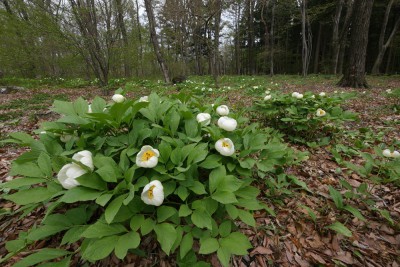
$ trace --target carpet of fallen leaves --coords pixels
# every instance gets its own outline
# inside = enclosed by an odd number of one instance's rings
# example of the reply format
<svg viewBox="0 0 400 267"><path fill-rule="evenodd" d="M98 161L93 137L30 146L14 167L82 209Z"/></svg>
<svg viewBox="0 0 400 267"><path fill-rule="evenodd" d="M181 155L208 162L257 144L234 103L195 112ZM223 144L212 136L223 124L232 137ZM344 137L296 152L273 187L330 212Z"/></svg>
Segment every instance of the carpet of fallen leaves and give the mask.
<svg viewBox="0 0 400 267"><path fill-rule="evenodd" d="M298 150L311 152L309 159L300 165L288 168L286 172L305 182L313 193L296 190L290 197L283 197L281 205L263 195L258 196L276 212L276 218L265 212L258 212L254 214L257 224L257 228L251 228L238 222L239 229L247 235L253 246L248 255L235 257L232 261L232 266L389 266L396 267L400 265L400 189L390 184L382 185L369 184L371 194L378 208L387 209L395 224L391 226L382 216L360 201L351 201L347 203L358 208L368 221L362 221L336 209L329 195L328 185L338 188L340 178L344 179L355 188L366 181L355 173L343 171L339 173L335 171L339 166L334 160L328 149L323 147L311 149L305 146L293 145ZM332 93L336 91L357 91L361 96L345 104L347 109L359 113L360 121L345 126L350 130L366 127L377 132L388 128L388 121L395 130L386 133L383 140L387 144L391 144L393 140L400 140L400 116L387 109L391 102L384 95L386 89L400 87L400 80L389 79L385 82L371 81L371 89L336 88L332 82L298 85L283 82L281 86L284 92L296 91L301 92L308 91ZM140 248L148 254L145 258L130 254L121 262L114 255L92 266L176 266L175 257L167 257L150 237L142 240ZM0 256L6 255L5 242L17 238L19 232L29 229L32 225L40 223L46 208L43 207L30 213L27 217L20 219L18 215L0 217ZM26 109L24 115L15 123L1 123L1 136L6 137L7 133L19 131L31 132L38 128L41 121L55 119L56 115L47 110L30 111ZM12 179L8 174L10 163L25 150L14 146L2 146L0 150L0 182ZM95 87L80 89L57 89L57 94L65 94L72 100L80 96L90 99L102 92ZM0 95L0 106L17 99L29 99L39 91L52 94L54 89L44 88L39 90L28 90L11 94ZM40 248L55 246L60 237L34 243L30 249L12 258L6 266L10 266L21 258ZM251 98L242 94L231 92L225 95L230 105L250 106L253 102ZM352 237L348 238L324 227L336 221L343 222L352 232ZM19 207L1 199L0 208L16 211ZM220 266L215 254L202 258L213 266ZM313 210L316 216L315 223L310 217L304 205ZM136 97L147 94L150 90L145 90L129 96ZM78 258L74 258L74 266L80 266L84 263ZM73 244L65 248L74 251L80 244ZM360 163L361 158L353 157L351 161ZM269 188L260 188L263 193ZM1 110L0 115L7 111ZM51 102L45 103L50 106Z"/></svg>

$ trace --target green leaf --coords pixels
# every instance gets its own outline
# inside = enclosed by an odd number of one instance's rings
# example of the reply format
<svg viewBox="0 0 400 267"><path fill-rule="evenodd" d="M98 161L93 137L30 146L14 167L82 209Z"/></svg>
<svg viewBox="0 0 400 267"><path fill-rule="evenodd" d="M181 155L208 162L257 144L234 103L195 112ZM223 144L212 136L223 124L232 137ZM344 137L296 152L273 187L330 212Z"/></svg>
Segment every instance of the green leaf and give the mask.
<svg viewBox="0 0 400 267"><path fill-rule="evenodd" d="M333 230L347 237L351 237L352 236L352 232L345 226L341 223L340 222L336 222L330 225L325 227L326 228Z"/></svg>
<svg viewBox="0 0 400 267"><path fill-rule="evenodd" d="M162 141L159 146L158 149L160 153L160 162L167 163L171 154L172 150L171 145L164 141Z"/></svg>
<svg viewBox="0 0 400 267"><path fill-rule="evenodd" d="M74 203L80 201L86 201L93 200L100 196L103 193L92 189L87 188L78 186L78 187L73 188L68 190L60 200L61 202L70 203Z"/></svg>
<svg viewBox="0 0 400 267"><path fill-rule="evenodd" d="M359 210L351 206L347 205L343 207L343 209L351 213L357 218L363 221L366 221L365 217L363 216Z"/></svg>
<svg viewBox="0 0 400 267"><path fill-rule="evenodd" d="M52 167L51 164L51 160L48 154L46 153L41 153L38 159L38 165L43 174L44 174L48 177L52 177L53 175Z"/></svg>
<svg viewBox="0 0 400 267"><path fill-rule="evenodd" d="M221 263L224 267L228 267L230 262L231 254L228 249L221 247L220 247L217 252L217 256Z"/></svg>
<svg viewBox="0 0 400 267"><path fill-rule="evenodd" d="M198 195L206 194L207 193L205 189L205 186L201 183L199 181L195 181L192 185L189 186L189 189Z"/></svg>
<svg viewBox="0 0 400 267"><path fill-rule="evenodd" d="M165 118L166 122L167 122L172 133L174 135L178 128L180 120L180 116L179 113L174 110L174 111L168 113Z"/></svg>
<svg viewBox="0 0 400 267"><path fill-rule="evenodd" d="M180 256L182 260L188 252L193 249L193 237L191 233L189 232L183 237L180 246Z"/></svg>
<svg viewBox="0 0 400 267"><path fill-rule="evenodd" d="M96 170L96 171L105 182L117 182L117 178L115 168L109 165L105 165Z"/></svg>
<svg viewBox="0 0 400 267"><path fill-rule="evenodd" d="M329 184L329 191L332 198L334 202L336 207L341 210L344 207L343 200L341 193L336 190L331 186Z"/></svg>
<svg viewBox="0 0 400 267"><path fill-rule="evenodd" d="M124 259L129 249L133 249L138 247L140 243L140 235L136 232L130 232L121 236L120 236L115 246L115 255L120 259Z"/></svg>
<svg viewBox="0 0 400 267"><path fill-rule="evenodd" d="M246 169L250 169L253 168L253 167L256 162L254 159L250 158L246 158L245 160L241 161L239 161L241 167Z"/></svg>
<svg viewBox="0 0 400 267"><path fill-rule="evenodd" d="M235 220L238 216L239 215L239 211L234 205L228 204L229 205L225 205L225 208L228 214L231 218L231 219Z"/></svg>
<svg viewBox="0 0 400 267"><path fill-rule="evenodd" d="M147 220L146 218L141 226L141 231L142 235L145 235L149 233L154 229L156 222L149 218L147 218Z"/></svg>
<svg viewBox="0 0 400 267"><path fill-rule="evenodd" d="M220 239L220 244L221 248L225 249L231 253L237 255L244 255L249 254L247 250L251 248L251 244L248 239L245 235L239 232L233 232L229 236Z"/></svg>
<svg viewBox="0 0 400 267"><path fill-rule="evenodd" d="M18 163L15 160L12 164L12 167L10 173L11 176L18 176L18 175L30 177L35 177L42 178L45 176L41 170L36 164L32 162Z"/></svg>
<svg viewBox="0 0 400 267"><path fill-rule="evenodd" d="M179 212L179 217L185 217L191 214L192 212L192 211L189 207L188 205L184 204L183 203L180 207Z"/></svg>
<svg viewBox="0 0 400 267"><path fill-rule="evenodd" d="M132 217L130 221L130 227L133 231L137 231L141 226L142 224L143 226L144 220L144 215L136 215Z"/></svg>
<svg viewBox="0 0 400 267"><path fill-rule="evenodd" d="M109 194L107 193L105 194L104 194L100 196L96 199L96 203L99 205L104 207L109 201L113 196L113 194Z"/></svg>
<svg viewBox="0 0 400 267"><path fill-rule="evenodd" d="M187 136L192 138L196 137L199 131L199 125L196 119L195 118L191 118L193 119L185 120L185 129Z"/></svg>
<svg viewBox="0 0 400 267"><path fill-rule="evenodd" d="M66 243L71 244L77 242L80 238L81 240L81 236L83 233L88 227L88 226L84 225L86 226L77 226L72 228L65 232L61 242L61 245L68 244Z"/></svg>
<svg viewBox="0 0 400 267"><path fill-rule="evenodd" d="M28 235L27 238L27 239L37 241L35 240L40 240L47 237L51 236L68 228L70 227L63 225L43 225L36 229L31 230Z"/></svg>
<svg viewBox="0 0 400 267"><path fill-rule="evenodd" d="M229 235L231 233L232 227L232 221L228 220L226 221L225 221L219 225L219 233L221 237L225 237Z"/></svg>
<svg viewBox="0 0 400 267"><path fill-rule="evenodd" d="M39 267L67 267L71 266L71 256L69 256L59 261L55 262L50 262L38 265L36 266Z"/></svg>
<svg viewBox="0 0 400 267"><path fill-rule="evenodd" d="M189 153L187 161L188 166L189 165L191 164L200 162L204 160L207 156L209 152L208 151L208 145L207 143L203 143L198 145Z"/></svg>
<svg viewBox="0 0 400 267"><path fill-rule="evenodd" d="M175 215L177 212L175 208L167 206L160 206L157 210L157 218L158 222L162 222Z"/></svg>
<svg viewBox="0 0 400 267"><path fill-rule="evenodd" d="M121 195L114 199L107 207L105 211L105 219L108 224L110 224L111 223L118 212L126 196L126 194L122 195Z"/></svg>
<svg viewBox="0 0 400 267"><path fill-rule="evenodd" d="M243 210L238 210L238 215L241 220L248 225L254 227L256 226L256 224L255 220L253 216L250 212Z"/></svg>
<svg viewBox="0 0 400 267"><path fill-rule="evenodd" d="M66 251L67 250L48 248L44 248L39 251L24 258L12 266L17 267L27 267L32 266L41 262L50 260L54 259L70 254L70 252Z"/></svg>
<svg viewBox="0 0 400 267"><path fill-rule="evenodd" d="M15 189L25 186L29 186L34 184L38 184L46 181L46 179L42 178L18 178L14 179L5 183L0 183L0 188L4 188Z"/></svg>
<svg viewBox="0 0 400 267"><path fill-rule="evenodd" d="M48 189L49 188L41 187L34 187L36 188L25 189L27 190L22 190L10 195L3 195L4 199L10 200L19 205L25 205L29 204L42 202L48 200L52 199L51 198L55 193L55 192Z"/></svg>
<svg viewBox="0 0 400 267"><path fill-rule="evenodd" d="M221 166L217 168L212 170L209 176L209 181L210 193L216 192L215 191L221 182L224 176L226 176L226 170L224 166Z"/></svg>
<svg viewBox="0 0 400 267"><path fill-rule="evenodd" d="M169 255L171 249L175 241L177 232L173 225L171 224L165 223L161 223L163 224L159 224L155 225L154 229L156 233L158 242L159 242L163 251L168 255Z"/></svg>
<svg viewBox="0 0 400 267"><path fill-rule="evenodd" d="M210 254L218 250L219 246L218 240L215 238L209 237L204 238L200 239L200 246L199 253L202 254Z"/></svg>
<svg viewBox="0 0 400 267"><path fill-rule="evenodd" d="M182 186L180 186L176 189L175 193L180 197L182 201L185 201L189 194L189 193L186 187Z"/></svg>
<svg viewBox="0 0 400 267"><path fill-rule="evenodd" d="M212 199L213 199L223 204L229 204L236 203L238 202L236 198L234 193L226 191L221 191L219 190L212 194Z"/></svg>
<svg viewBox="0 0 400 267"><path fill-rule="evenodd" d="M103 180L100 177L97 173L86 173L76 179L80 184L82 186L94 189L102 190L106 190L107 188L107 183Z"/></svg>
<svg viewBox="0 0 400 267"><path fill-rule="evenodd" d="M173 164L178 165L176 166L181 166L182 164L182 157L181 148L175 148L172 152L170 156L170 158Z"/></svg>
<svg viewBox="0 0 400 267"><path fill-rule="evenodd" d="M210 155L198 166L205 169L213 169L219 167L221 165L220 160L223 158L219 155L211 154L213 155Z"/></svg>
<svg viewBox="0 0 400 267"><path fill-rule="evenodd" d="M202 228L207 228L211 230L212 228L212 220L210 214L204 210L203 210L198 209L194 210L191 216L192 221L197 227Z"/></svg>
<svg viewBox="0 0 400 267"><path fill-rule="evenodd" d="M95 224L91 225L83 232L82 237L89 238L99 238L113 235L125 232L127 232L127 229L121 224L113 224L109 225L102 222L96 222Z"/></svg>
<svg viewBox="0 0 400 267"><path fill-rule="evenodd" d="M24 145L28 145L33 141L35 140L32 136L26 133L22 132L14 132L9 134L10 137L20 141L20 144Z"/></svg>
<svg viewBox="0 0 400 267"><path fill-rule="evenodd" d="M91 261L95 261L100 260L108 256L113 250L119 238L118 236L112 235L114 236L109 236L99 239L90 240L89 243L85 249L83 250L82 255L83 258Z"/></svg>

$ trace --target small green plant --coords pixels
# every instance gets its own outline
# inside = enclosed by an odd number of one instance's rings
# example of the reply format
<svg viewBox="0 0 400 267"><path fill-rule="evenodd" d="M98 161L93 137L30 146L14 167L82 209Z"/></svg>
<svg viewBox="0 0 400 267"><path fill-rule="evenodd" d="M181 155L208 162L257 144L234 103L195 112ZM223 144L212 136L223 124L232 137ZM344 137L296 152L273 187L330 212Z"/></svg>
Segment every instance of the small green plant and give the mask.
<svg viewBox="0 0 400 267"><path fill-rule="evenodd" d="M393 110L397 113L399 113L400 111L400 88L398 88L394 90L388 89L386 91L387 97L388 97L394 100L394 104L391 106Z"/></svg>
<svg viewBox="0 0 400 267"><path fill-rule="evenodd" d="M13 162L11 172L15 179L0 186L3 190L3 198L12 201L21 206L22 216L39 207L47 206L47 213L42 222L26 232L20 233L18 239L7 242L8 255L1 262L20 252L36 241L45 239L57 234L62 237L58 247L39 250L22 261L38 262L59 258L68 265L73 254L78 254L85 260L92 262L102 259L113 253L122 260L129 252L134 253L145 237L150 236L156 240L167 255L174 254L181 265L195 262L198 254L216 253L222 265L228 266L232 255L246 255L251 244L234 221L239 220L250 226L256 226L252 211L263 209L270 210L265 204L256 199L260 192L254 185L259 179L259 175L278 170L296 161L295 152L283 144L275 137L255 124L247 125L247 119L231 113L228 107L219 108L221 100L217 100L214 106L201 104L202 100L182 94L177 96L161 97L155 94L136 100L126 99L122 90L118 90L109 103L97 96L90 105L81 97L74 102L55 101L53 110L63 115L56 122L45 122L39 132L39 140L23 133L12 133L6 142L27 146L31 149ZM77 251L66 250L65 245L77 242L81 245Z"/></svg>
<svg viewBox="0 0 400 267"><path fill-rule="evenodd" d="M345 100L353 96L350 94L336 94L328 96L324 93L320 93L319 95L315 95L309 92L302 94L295 92L291 94L284 94L277 92L270 92L265 95L263 100L256 102L256 110L260 113L260 117L264 119L265 125L272 127L281 131L287 135L290 140L303 143L310 141L322 140L324 137L328 137L339 131L339 127L346 121L354 121L357 117L355 113L348 111L344 111L341 107Z"/></svg>

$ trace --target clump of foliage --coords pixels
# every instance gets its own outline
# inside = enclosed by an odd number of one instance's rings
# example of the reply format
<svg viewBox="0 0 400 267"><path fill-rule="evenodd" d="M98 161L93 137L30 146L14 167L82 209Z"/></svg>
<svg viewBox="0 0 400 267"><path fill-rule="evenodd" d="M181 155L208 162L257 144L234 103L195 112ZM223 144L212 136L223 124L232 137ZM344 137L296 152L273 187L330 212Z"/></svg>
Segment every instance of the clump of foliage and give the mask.
<svg viewBox="0 0 400 267"><path fill-rule="evenodd" d="M400 88L398 88L394 90L388 89L386 91L388 97L394 100L395 103L392 105L392 109L397 113L399 113L400 111Z"/></svg>
<svg viewBox="0 0 400 267"><path fill-rule="evenodd" d="M38 140L24 133L12 133L7 141L30 147L30 151L23 154L13 162L10 175L15 176L14 180L0 185L3 192L2 197L21 206L22 217L38 207L47 206L47 213L42 221L26 232L20 233L18 239L7 242L8 254L3 260L27 248L36 241L59 235L61 240L59 247L41 249L20 262L33 264L58 258L68 266L74 253L91 263L102 259L113 253L122 260L127 254L137 251L145 237L150 236L156 240L167 255L174 253L178 264L191 264L197 262L199 254L216 253L222 265L228 266L232 255L246 255L251 245L246 236L240 232L237 219L250 226L256 226L252 211L263 209L271 212L268 207L257 199L260 192L254 185L260 176L298 161L297 154L285 145L276 137L255 124L248 125L247 119L233 114L217 100L214 106L204 104L203 100L184 95L161 97L155 94L135 100L125 98L123 90L119 90L109 102L97 96L90 105L82 97L73 102L55 101L53 110L63 115L57 121L44 123L40 131ZM79 242L80 246L77 251L65 250L64 245Z"/></svg>
<svg viewBox="0 0 400 267"><path fill-rule="evenodd" d="M264 120L264 124L281 131L288 136L291 141L300 142L317 141L330 136L334 133L339 131L341 125L347 121L353 121L357 119L357 115L352 112L344 110L341 106L345 101L353 96L352 94L337 94L329 95L322 93L315 95L311 92L307 92L303 94L296 92L289 94L285 94L275 91L274 92L266 91L263 100L257 101L254 109L259 112L259 116Z"/></svg>

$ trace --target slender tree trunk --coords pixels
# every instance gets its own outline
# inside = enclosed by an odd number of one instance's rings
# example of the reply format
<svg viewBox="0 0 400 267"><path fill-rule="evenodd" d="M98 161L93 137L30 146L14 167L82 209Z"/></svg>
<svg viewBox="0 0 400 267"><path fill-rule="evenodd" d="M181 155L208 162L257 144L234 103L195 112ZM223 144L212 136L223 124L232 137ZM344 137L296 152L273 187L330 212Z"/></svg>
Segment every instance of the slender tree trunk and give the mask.
<svg viewBox="0 0 400 267"><path fill-rule="evenodd" d="M307 14L307 0L302 0L301 6L302 24L302 73L303 77L307 76L310 59L311 51L311 47L312 39L310 25Z"/></svg>
<svg viewBox="0 0 400 267"><path fill-rule="evenodd" d="M317 40L315 52L314 61L314 67L313 71L314 73L318 73L319 61L320 55L321 36L322 28L322 23L319 23L319 26Z"/></svg>
<svg viewBox="0 0 400 267"><path fill-rule="evenodd" d="M254 44L255 40L254 23L254 0L247 0L247 4L248 4L247 8L248 22L248 65L249 71L247 72L251 75L254 75L256 71L255 51Z"/></svg>
<svg viewBox="0 0 400 267"><path fill-rule="evenodd" d="M366 54L368 42L368 35L373 2L373 0L355 0L354 4L355 8L352 17L352 24L350 40L349 57L345 67L344 75L337 85L344 87L353 87L357 88L364 87L368 87L368 85L365 76L365 70Z"/></svg>
<svg viewBox="0 0 400 267"><path fill-rule="evenodd" d="M380 66L381 65L386 51L389 46L393 40L395 38L393 38L400 25L400 16L397 17L395 24L389 37L385 43L384 40L387 27L387 23L389 18L391 8L394 1L395 0L390 0L387 6L380 34L379 41L379 45L378 54L373 66L372 70L372 74L379 74L379 70Z"/></svg>
<svg viewBox="0 0 400 267"><path fill-rule="evenodd" d="M332 71L336 76L337 67L339 56L339 51L340 47L339 40L339 27L340 19L343 7L345 0L339 0L337 4L336 9L334 20L333 28L332 43Z"/></svg>
<svg viewBox="0 0 400 267"><path fill-rule="evenodd" d="M270 76L273 76L274 74L274 33L275 15L275 4L276 6L275 0L272 0L272 8L271 21L270 40Z"/></svg>
<svg viewBox="0 0 400 267"><path fill-rule="evenodd" d="M350 26L351 21L351 17L353 10L353 6L354 1L352 0L347 0L346 11L345 19L340 33L339 40L339 47L337 51L335 52L339 54L334 55L334 58L337 58L338 60L335 64L334 69L334 73L337 74L342 74L343 72L344 57L346 49L348 37L348 34Z"/></svg>
<svg viewBox="0 0 400 267"><path fill-rule="evenodd" d="M138 62L140 67L137 67L137 68L138 73L140 68L140 73L143 77L143 46L141 30L141 25L139 17L139 7L138 0L136 0L136 22L138 30L139 51Z"/></svg>
<svg viewBox="0 0 400 267"><path fill-rule="evenodd" d="M117 23L120 30L124 46L124 73L125 77L130 77L131 75L130 61L128 56L127 55L129 45L126 27L125 26L123 9L122 2L121 0L115 0L116 7L117 11Z"/></svg>
<svg viewBox="0 0 400 267"><path fill-rule="evenodd" d="M220 0L216 0L216 6L214 26L214 34L213 55L213 62L214 66L213 71L213 75L215 83L216 88L220 87L219 86L220 65L219 62L219 47L220 27L221 20L222 6L222 1Z"/></svg>
<svg viewBox="0 0 400 267"><path fill-rule="evenodd" d="M235 9L235 52L235 60L236 74L239 75L240 75L241 71L240 70L240 39L239 26L241 15L241 7L239 2L237 5L237 9Z"/></svg>
<svg viewBox="0 0 400 267"><path fill-rule="evenodd" d="M156 56L164 77L164 79L166 83L170 83L168 68L164 60L164 58L161 52L158 41L155 28L156 26L154 15L153 11L152 2L151 0L144 0L146 12L148 17L149 23L150 36Z"/></svg>
<svg viewBox="0 0 400 267"><path fill-rule="evenodd" d="M390 45L389 50L388 56L387 58L387 62L385 70L385 73L390 73L390 66L392 61L393 55L393 45Z"/></svg>
<svg viewBox="0 0 400 267"><path fill-rule="evenodd" d="M268 59L267 61L270 42L269 37L270 33L269 33L267 21L266 22L265 15L267 14L268 10L269 0L263 0L261 3L261 20L264 27L264 41L265 63L264 63L267 68Z"/></svg>

